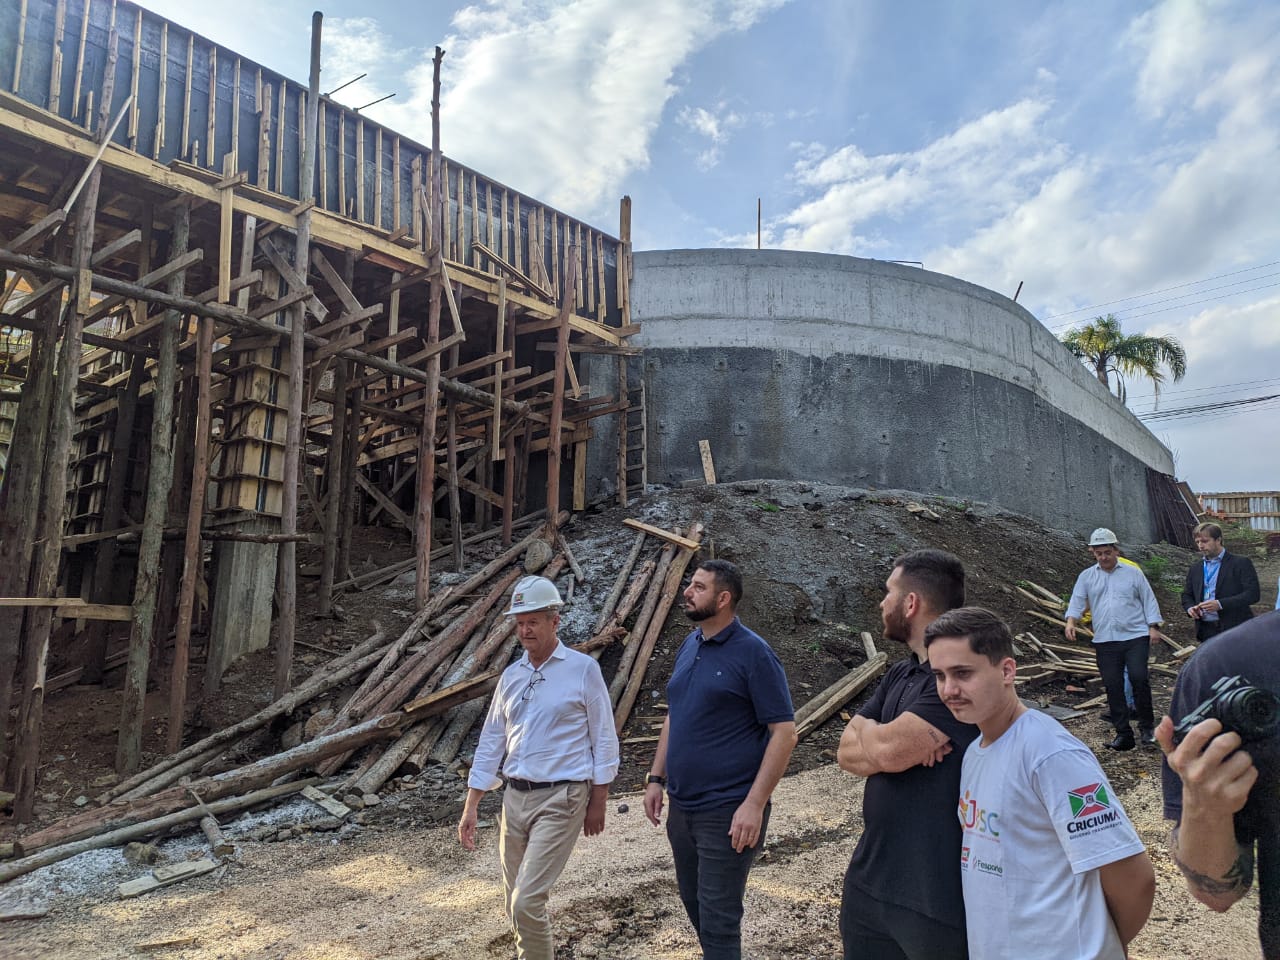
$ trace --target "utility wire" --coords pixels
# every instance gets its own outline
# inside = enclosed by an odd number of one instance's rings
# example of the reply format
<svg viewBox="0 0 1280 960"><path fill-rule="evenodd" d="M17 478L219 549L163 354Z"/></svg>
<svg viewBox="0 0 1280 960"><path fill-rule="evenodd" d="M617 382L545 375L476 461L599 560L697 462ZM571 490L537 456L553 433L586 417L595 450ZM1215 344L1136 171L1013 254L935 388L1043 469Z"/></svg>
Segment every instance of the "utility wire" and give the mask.
<svg viewBox="0 0 1280 960"><path fill-rule="evenodd" d="M1261 384L1271 384L1280 383L1280 378L1270 378L1236 383L1212 385L1202 387L1177 389L1168 391L1162 390L1159 396L1160 401L1175 395L1179 400L1192 398L1193 395L1200 395L1208 393L1217 393L1225 395L1241 392L1247 388L1256 387ZM1137 411L1134 405L1151 405L1154 409L1155 395L1144 395L1136 398L1130 395L1129 400L1130 409Z"/></svg>
<svg viewBox="0 0 1280 960"><path fill-rule="evenodd" d="M1178 309L1216 301L1278 286L1280 283L1270 283L1235 291L1219 296L1174 304L1170 306L1144 312L1121 314L1121 320L1130 320ZM1048 328L1054 330L1072 326L1082 321L1078 319ZM1195 291L1184 296L1193 296L1205 291ZM1134 309L1143 309L1149 304L1140 304ZM1265 277L1253 278L1251 279L1262 279L1280 274L1270 274ZM1167 301L1153 301L1152 305L1156 303L1162 303ZM1224 288L1210 288L1212 289L1226 289Z"/></svg>
<svg viewBox="0 0 1280 960"><path fill-rule="evenodd" d="M1155 295L1228 277L1263 269L1272 266L1280 265L1280 261L1274 261L1256 266L1209 277L1199 280L1191 281L1120 299L1094 304L1042 318L1042 322L1096 309L1102 307Z"/></svg>
<svg viewBox="0 0 1280 960"><path fill-rule="evenodd" d="M1146 421L1169 419L1174 419L1200 413L1253 404L1280 399L1280 393L1255 397L1218 401L1212 403L1188 406L1161 411L1156 411L1139 415L1139 419Z"/></svg>

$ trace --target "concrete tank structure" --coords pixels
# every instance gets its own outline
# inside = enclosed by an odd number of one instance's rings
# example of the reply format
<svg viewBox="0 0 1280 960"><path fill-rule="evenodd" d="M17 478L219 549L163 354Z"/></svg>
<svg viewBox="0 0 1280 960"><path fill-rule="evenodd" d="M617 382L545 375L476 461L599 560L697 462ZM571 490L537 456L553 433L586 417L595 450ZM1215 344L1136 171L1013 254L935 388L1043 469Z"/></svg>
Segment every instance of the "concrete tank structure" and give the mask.
<svg viewBox="0 0 1280 960"><path fill-rule="evenodd" d="M898 488L993 504L1029 515L1050 526L1081 532L1108 525L1130 542L1154 539L1146 472L1173 474L1172 453L1027 311L1003 295L952 277L888 262L814 253L723 249L636 252L631 304L648 402L649 482L676 483L703 476L697 442L710 439L718 480L773 478L815 480L861 487ZM608 374L599 363L590 376L603 386ZM606 462L592 476L611 476Z"/></svg>

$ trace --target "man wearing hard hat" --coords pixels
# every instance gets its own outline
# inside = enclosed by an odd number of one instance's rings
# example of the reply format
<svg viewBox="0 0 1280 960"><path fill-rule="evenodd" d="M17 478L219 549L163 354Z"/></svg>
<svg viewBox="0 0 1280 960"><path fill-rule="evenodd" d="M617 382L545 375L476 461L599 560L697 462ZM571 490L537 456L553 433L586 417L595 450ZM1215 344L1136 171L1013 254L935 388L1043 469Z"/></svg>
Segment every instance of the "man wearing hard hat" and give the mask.
<svg viewBox="0 0 1280 960"><path fill-rule="evenodd" d="M1105 687L1111 720L1117 736L1107 744L1108 748L1120 751L1134 749L1135 739L1130 721L1132 712L1136 712L1141 742L1145 745L1154 745L1154 718L1148 669L1150 643L1158 637L1162 617L1154 594L1141 569L1133 565L1120 563L1117 536L1108 528L1097 528L1090 536L1089 547L1097 563L1081 572L1077 579L1068 606L1064 633L1068 640L1076 640L1076 627L1086 608L1092 611L1093 641L1097 665ZM1124 685L1126 669L1132 686L1135 709L1131 711L1126 702Z"/></svg>
<svg viewBox="0 0 1280 960"><path fill-rule="evenodd" d="M474 850L480 797L505 782L499 841L505 910L515 937L517 957L523 960L553 960L553 934L546 906L550 889L563 870L580 831L588 837L603 832L609 786L618 771L619 751L609 694L596 660L564 646L557 637L562 601L556 586L545 577L527 576L516 583L507 615L515 618L519 641L526 652L501 674L482 730L468 780L468 791L457 831L462 846Z"/></svg>

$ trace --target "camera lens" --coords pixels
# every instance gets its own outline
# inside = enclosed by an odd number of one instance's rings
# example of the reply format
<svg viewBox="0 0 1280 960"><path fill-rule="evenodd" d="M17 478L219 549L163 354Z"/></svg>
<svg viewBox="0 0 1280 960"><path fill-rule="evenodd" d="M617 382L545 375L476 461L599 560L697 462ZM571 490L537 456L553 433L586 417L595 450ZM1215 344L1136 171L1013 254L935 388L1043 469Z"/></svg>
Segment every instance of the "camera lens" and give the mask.
<svg viewBox="0 0 1280 960"><path fill-rule="evenodd" d="M1280 703L1269 691L1252 687L1247 687L1227 693L1220 703L1217 711L1225 729L1237 731L1243 741L1254 740L1272 734L1280 723Z"/></svg>

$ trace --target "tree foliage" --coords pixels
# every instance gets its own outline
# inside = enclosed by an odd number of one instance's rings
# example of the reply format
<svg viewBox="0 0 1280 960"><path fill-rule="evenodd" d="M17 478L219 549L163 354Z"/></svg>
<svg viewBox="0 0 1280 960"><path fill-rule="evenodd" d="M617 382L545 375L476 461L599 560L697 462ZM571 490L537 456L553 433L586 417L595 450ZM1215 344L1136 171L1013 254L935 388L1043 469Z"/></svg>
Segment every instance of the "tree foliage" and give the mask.
<svg viewBox="0 0 1280 960"><path fill-rule="evenodd" d="M1070 329L1060 339L1073 354L1094 372L1100 382L1110 391L1114 374L1116 395L1124 403L1126 396L1125 377L1142 376L1152 381L1157 401L1161 384L1165 381L1165 368L1175 382L1182 379L1186 372L1186 351L1176 338L1123 333L1120 320L1111 314L1090 319L1083 327Z"/></svg>

